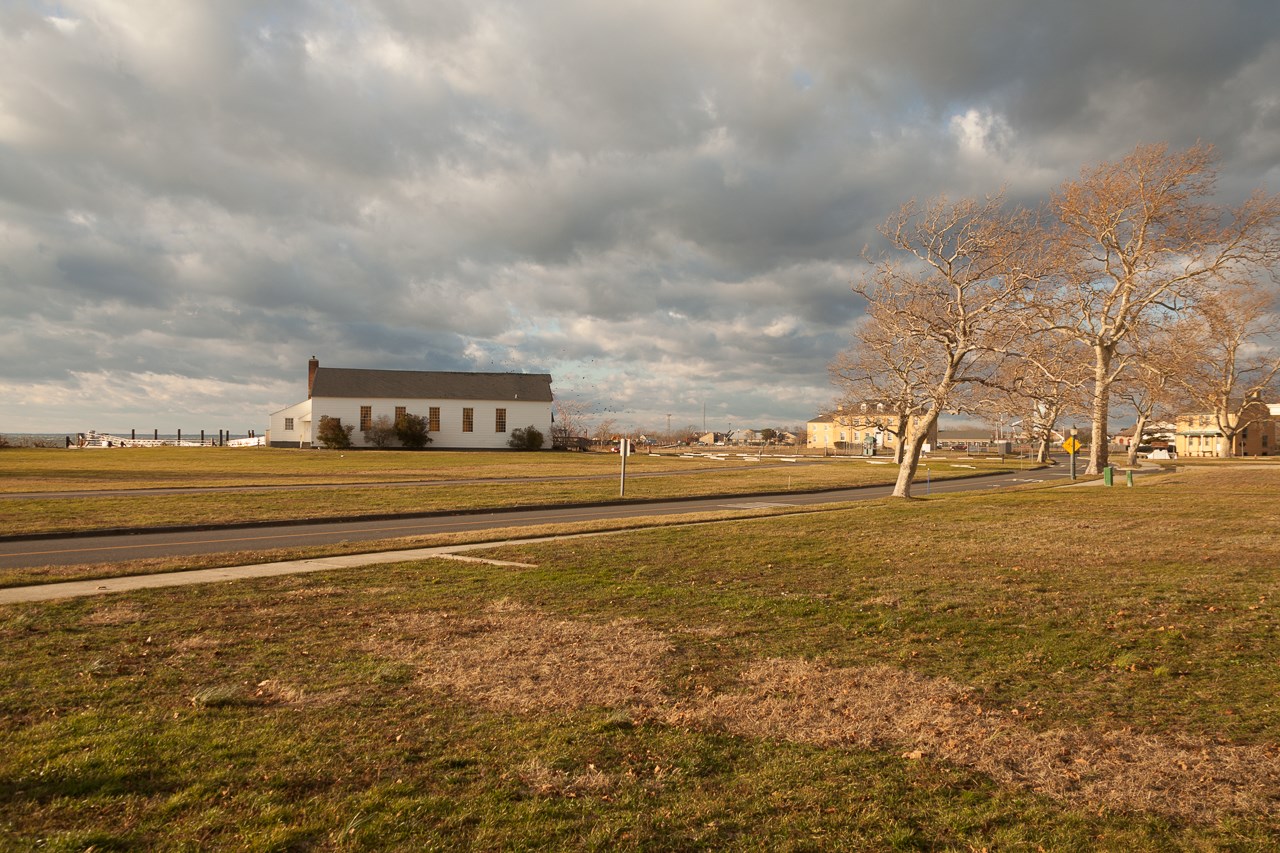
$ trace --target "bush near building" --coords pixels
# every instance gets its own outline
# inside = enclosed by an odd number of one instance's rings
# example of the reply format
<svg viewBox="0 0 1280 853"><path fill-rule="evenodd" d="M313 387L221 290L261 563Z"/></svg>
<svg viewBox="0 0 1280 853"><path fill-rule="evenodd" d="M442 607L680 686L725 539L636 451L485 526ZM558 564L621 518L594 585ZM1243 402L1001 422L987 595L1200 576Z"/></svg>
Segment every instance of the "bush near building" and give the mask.
<svg viewBox="0 0 1280 853"><path fill-rule="evenodd" d="M544 442L544 437L541 431L531 425L524 428L517 428L512 431L508 444L512 449L530 451L542 449Z"/></svg>

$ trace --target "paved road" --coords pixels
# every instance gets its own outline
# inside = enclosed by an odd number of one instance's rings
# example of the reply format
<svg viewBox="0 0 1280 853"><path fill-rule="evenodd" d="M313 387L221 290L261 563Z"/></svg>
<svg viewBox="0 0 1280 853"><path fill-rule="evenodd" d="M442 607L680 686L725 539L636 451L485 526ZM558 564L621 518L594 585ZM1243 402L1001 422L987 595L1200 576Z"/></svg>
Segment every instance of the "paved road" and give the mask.
<svg viewBox="0 0 1280 853"><path fill-rule="evenodd" d="M585 507L542 507L533 509L472 514L436 515L386 520L341 521L306 524L276 524L194 531L168 531L0 541L0 568L27 568L36 566L81 564L278 548L296 548L345 542L358 542L442 533L619 518L659 516L738 509L799 506L880 498L892 493L891 485L814 493L759 496L694 498L651 503L630 503ZM1039 482L1066 480L1069 473L1060 467L970 479L933 482L927 487L931 494L1003 488ZM919 497L926 494L926 485L917 483L914 491Z"/></svg>
<svg viewBox="0 0 1280 853"><path fill-rule="evenodd" d="M68 498L86 498L189 495L194 494L353 489L452 487L463 485L479 485L610 480L616 481L620 475L617 471L607 473L574 475L554 475L531 477L508 477L391 481L267 484L216 486L182 486L117 489L96 489L0 493L0 500L52 500ZM628 472L628 479L673 477L724 472L724 466L674 469L665 471ZM791 469L811 465L822 464L822 460L787 463L772 461L767 456L761 463L749 465L749 471L782 468Z"/></svg>

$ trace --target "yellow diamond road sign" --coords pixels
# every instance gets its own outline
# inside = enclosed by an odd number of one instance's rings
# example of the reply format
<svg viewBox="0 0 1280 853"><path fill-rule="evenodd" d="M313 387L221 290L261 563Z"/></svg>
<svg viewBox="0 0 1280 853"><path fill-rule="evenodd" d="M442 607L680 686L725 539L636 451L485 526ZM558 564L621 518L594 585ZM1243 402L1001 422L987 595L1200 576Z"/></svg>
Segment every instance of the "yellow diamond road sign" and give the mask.
<svg viewBox="0 0 1280 853"><path fill-rule="evenodd" d="M1062 446L1068 453L1073 454L1077 452L1080 449L1081 445L1079 441L1076 437L1072 436L1067 438L1064 442Z"/></svg>

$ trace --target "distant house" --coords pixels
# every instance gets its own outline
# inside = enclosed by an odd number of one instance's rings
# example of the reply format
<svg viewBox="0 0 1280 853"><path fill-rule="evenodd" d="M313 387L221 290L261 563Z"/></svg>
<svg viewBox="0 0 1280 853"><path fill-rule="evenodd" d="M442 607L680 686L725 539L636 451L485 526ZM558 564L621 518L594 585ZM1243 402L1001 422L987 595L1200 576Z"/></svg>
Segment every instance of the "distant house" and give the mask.
<svg viewBox="0 0 1280 853"><path fill-rule="evenodd" d="M433 449L506 449L513 429L533 426L542 432L550 448L552 407L551 375L545 374L408 371L321 367L314 356L308 364L308 399L269 415L268 443L275 447L316 447L318 428L322 417L337 418L341 424L353 426L352 441L355 447L369 446L363 434L382 415L393 421L403 413L426 417Z"/></svg>
<svg viewBox="0 0 1280 853"><path fill-rule="evenodd" d="M1265 456L1274 455L1277 436L1277 426L1272 407L1255 397L1250 399L1240 410L1241 418L1231 417L1229 427L1244 422L1244 428L1234 435L1232 447L1226 448L1227 438L1218 425L1217 416L1212 413L1186 413L1176 416L1176 453L1181 457Z"/></svg>
<svg viewBox="0 0 1280 853"><path fill-rule="evenodd" d="M1005 439L998 439L994 437L992 430L978 427L939 430L935 449L968 452L1009 452L1009 441Z"/></svg>
<svg viewBox="0 0 1280 853"><path fill-rule="evenodd" d="M752 430L749 443L755 445L778 446L796 443L796 436L792 433L774 428L762 428L757 430Z"/></svg>
<svg viewBox="0 0 1280 853"><path fill-rule="evenodd" d="M806 445L811 449L831 449L861 452L867 447L894 449L898 440L889 430L897 428L899 415L891 406L878 402L866 402L848 406L838 406L836 411L821 415L807 422L807 436ZM938 435L936 420L926 437L926 443L933 447L937 446Z"/></svg>
<svg viewBox="0 0 1280 853"><path fill-rule="evenodd" d="M1128 427L1116 434L1113 439L1113 443L1123 448L1127 449L1136 442L1140 445L1149 445L1161 447L1170 446L1174 443L1177 429L1176 423L1162 421L1149 423L1144 430L1144 435L1140 437L1135 437L1134 433L1136 425Z"/></svg>

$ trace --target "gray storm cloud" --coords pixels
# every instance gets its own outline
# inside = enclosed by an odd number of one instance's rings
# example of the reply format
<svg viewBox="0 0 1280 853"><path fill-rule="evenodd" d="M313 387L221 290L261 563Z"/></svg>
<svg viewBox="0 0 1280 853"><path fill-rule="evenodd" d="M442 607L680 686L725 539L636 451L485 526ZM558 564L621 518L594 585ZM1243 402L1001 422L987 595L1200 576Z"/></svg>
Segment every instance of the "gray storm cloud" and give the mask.
<svg viewBox="0 0 1280 853"><path fill-rule="evenodd" d="M8 357L0 360L1 432L146 427L159 412L209 419L209 427L262 428L267 412L299 399L310 354L333 366L551 371L559 394L590 399L638 426L700 422L703 405L740 426L801 423L832 398L825 369L860 310L847 285L866 269L859 255L884 217L908 198L998 191L1032 203L1085 164L1122 155L1141 142L1213 142L1221 153L1223 193L1280 185L1280 18L1268 2L1152 3L894 2L507 3L503 2L203 3L20 2L0 6L0 338Z"/></svg>

